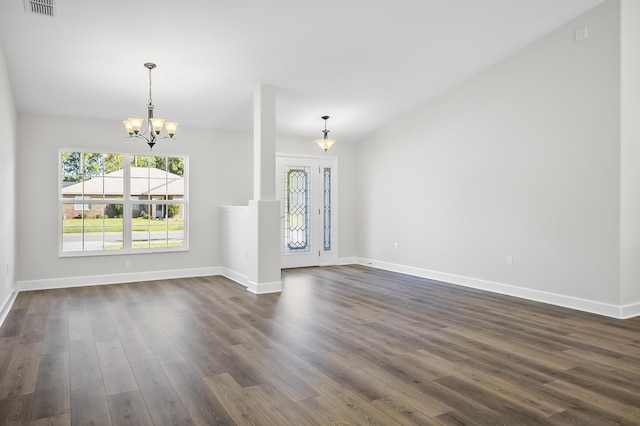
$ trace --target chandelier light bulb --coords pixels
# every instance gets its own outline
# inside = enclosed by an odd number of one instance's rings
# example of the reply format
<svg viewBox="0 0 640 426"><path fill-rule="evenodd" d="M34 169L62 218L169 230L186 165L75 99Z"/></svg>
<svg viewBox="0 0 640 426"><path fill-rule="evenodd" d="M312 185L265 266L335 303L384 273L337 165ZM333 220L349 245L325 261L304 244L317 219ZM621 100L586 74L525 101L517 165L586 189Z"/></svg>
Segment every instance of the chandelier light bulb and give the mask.
<svg viewBox="0 0 640 426"><path fill-rule="evenodd" d="M178 124L177 122L165 121L165 128L170 137L173 137L176 131Z"/></svg>
<svg viewBox="0 0 640 426"><path fill-rule="evenodd" d="M161 133L165 120L161 118L152 118L151 120L153 129L157 136Z"/></svg>

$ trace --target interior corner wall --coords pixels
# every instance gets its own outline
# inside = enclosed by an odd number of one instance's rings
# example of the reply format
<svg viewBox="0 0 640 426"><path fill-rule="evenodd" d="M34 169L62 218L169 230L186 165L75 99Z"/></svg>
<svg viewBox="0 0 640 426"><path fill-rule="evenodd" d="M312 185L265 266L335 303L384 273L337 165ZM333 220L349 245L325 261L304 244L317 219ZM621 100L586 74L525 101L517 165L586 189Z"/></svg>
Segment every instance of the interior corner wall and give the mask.
<svg viewBox="0 0 640 426"><path fill-rule="evenodd" d="M640 27L638 23L640 19L640 3L636 0L621 0L621 21L621 206L621 221L620 228L621 250L620 280L621 286L621 305L640 304L640 166L640 93Z"/></svg>
<svg viewBox="0 0 640 426"><path fill-rule="evenodd" d="M141 140L127 138L119 120L97 120L18 114L18 180L17 279L19 283L43 280L62 282L68 278L86 278L90 283L91 277L151 273L158 271L174 271L178 277L183 271L196 271L219 267L221 263L218 241L220 234L220 206L246 205L252 194L252 135L220 132L181 126L175 140L162 140L154 146L152 153L189 155L189 251L181 252L75 257L58 258L58 229L60 222L58 215L58 157L60 148L85 149L150 155L149 147ZM125 269L125 260L131 261L132 269Z"/></svg>
<svg viewBox="0 0 640 426"><path fill-rule="evenodd" d="M16 234L15 230L16 218L16 157L17 135L17 116L2 48L0 45L0 149L2 153L2 167L0 167L0 287L0 315L3 307L10 297L15 284L16 246Z"/></svg>
<svg viewBox="0 0 640 426"><path fill-rule="evenodd" d="M608 1L580 17L359 142L358 153L358 254L365 260L503 284L522 289L615 305L619 305L620 147L620 2ZM588 26L588 40L574 41L574 31Z"/></svg>

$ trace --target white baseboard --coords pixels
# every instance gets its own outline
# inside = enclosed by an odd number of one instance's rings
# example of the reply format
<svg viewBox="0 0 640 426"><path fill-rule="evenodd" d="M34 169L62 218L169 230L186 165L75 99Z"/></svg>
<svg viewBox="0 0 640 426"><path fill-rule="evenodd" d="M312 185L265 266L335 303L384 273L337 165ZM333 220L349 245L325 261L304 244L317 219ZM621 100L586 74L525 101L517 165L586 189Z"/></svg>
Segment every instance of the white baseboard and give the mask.
<svg viewBox="0 0 640 426"><path fill-rule="evenodd" d="M2 305L0 309L0 326L2 326L16 299L18 292L15 284L14 284L7 298Z"/></svg>
<svg viewBox="0 0 640 426"><path fill-rule="evenodd" d="M207 267L203 268L196 268L158 271L136 272L120 274L97 275L59 278L37 280L17 281L16 286L18 291L27 291L86 286L114 284L169 279L219 275L221 274L220 267Z"/></svg>
<svg viewBox="0 0 640 426"><path fill-rule="evenodd" d="M640 302L637 302L637 303L625 305L621 307L621 319L626 319L638 316L640 316Z"/></svg>
<svg viewBox="0 0 640 426"><path fill-rule="evenodd" d="M283 291L283 286L282 281L269 282L263 283L256 283L249 280L247 283L247 290L253 293L258 294L279 293Z"/></svg>
<svg viewBox="0 0 640 426"><path fill-rule="evenodd" d="M342 258L339 258L336 263L336 265L346 265L355 264L359 263L357 257L346 257Z"/></svg>
<svg viewBox="0 0 640 426"><path fill-rule="evenodd" d="M621 306L559 294L526 288L469 277L396 264L363 258L357 258L357 264L443 282L472 288L530 300L582 311L619 319L629 318L640 315L640 303Z"/></svg>
<svg viewBox="0 0 640 426"><path fill-rule="evenodd" d="M601 315L618 319L624 319L640 316L640 302L626 305L616 305L531 289L469 277L384 262L363 258L339 258L337 265L357 264L472 288L554 305ZM255 283L249 280L247 276L223 267L208 267L161 271L136 272L130 273L20 281L15 283L9 296L0 309L0 326L12 307L19 291L26 291L135 282L180 278L221 275L246 287L248 291L258 294L276 293L284 291L282 281L266 283Z"/></svg>
<svg viewBox="0 0 640 426"><path fill-rule="evenodd" d="M222 267L221 270L220 275L221 275L244 286L244 287L248 287L249 283L249 278L245 275L229 269L225 267Z"/></svg>
<svg viewBox="0 0 640 426"><path fill-rule="evenodd" d="M221 275L244 286L249 291L255 294L260 294L279 293L283 291L283 286L282 281L269 282L265 283L256 283L252 281L245 275L224 267L221 267Z"/></svg>

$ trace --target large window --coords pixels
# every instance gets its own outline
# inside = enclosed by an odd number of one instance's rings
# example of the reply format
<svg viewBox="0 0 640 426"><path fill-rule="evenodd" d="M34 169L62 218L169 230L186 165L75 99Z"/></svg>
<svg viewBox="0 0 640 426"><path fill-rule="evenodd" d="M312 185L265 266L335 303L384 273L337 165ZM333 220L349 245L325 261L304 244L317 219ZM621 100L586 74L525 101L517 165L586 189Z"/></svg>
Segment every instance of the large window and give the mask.
<svg viewBox="0 0 640 426"><path fill-rule="evenodd" d="M187 250L187 210L188 206L187 187L187 158L183 156L157 156L61 150L59 157L60 166L59 191L59 255L65 256Z"/></svg>

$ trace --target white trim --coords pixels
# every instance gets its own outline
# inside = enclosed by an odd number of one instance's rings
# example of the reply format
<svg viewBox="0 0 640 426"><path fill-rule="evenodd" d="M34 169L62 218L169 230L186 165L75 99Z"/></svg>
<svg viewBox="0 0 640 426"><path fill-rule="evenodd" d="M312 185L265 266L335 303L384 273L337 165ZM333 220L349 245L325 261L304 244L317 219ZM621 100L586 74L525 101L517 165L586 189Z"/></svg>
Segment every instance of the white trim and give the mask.
<svg viewBox="0 0 640 426"><path fill-rule="evenodd" d="M507 284L442 272L435 271L363 258L357 258L357 264L405 274L467 287L549 304L619 319L623 319L640 315L640 303L632 304L623 306L611 304L565 295L525 288Z"/></svg>
<svg viewBox="0 0 640 426"><path fill-rule="evenodd" d="M100 275L58 278L37 280L19 281L15 284L18 291L27 291L51 289L114 284L158 280L207 276L221 275L220 267L205 267L203 268L197 268L157 271L137 272L133 273Z"/></svg>
<svg viewBox="0 0 640 426"><path fill-rule="evenodd" d="M0 310L0 327L3 324L15 301L18 293L15 283L10 292L8 298L4 302Z"/></svg>
<svg viewBox="0 0 640 426"><path fill-rule="evenodd" d="M640 316L640 302L639 302L631 304L620 306L621 313L619 318L624 319L632 318L633 317Z"/></svg>
<svg viewBox="0 0 640 426"><path fill-rule="evenodd" d="M322 154L318 155L302 154L292 153L288 153L276 152L276 157L289 157L298 158L315 159L319 160L326 159L334 160L333 159L337 160L338 158L337 156L327 155Z"/></svg>
<svg viewBox="0 0 640 426"><path fill-rule="evenodd" d="M247 290L255 294L279 293L283 291L283 286L282 281L269 282L265 283L258 283L248 280L247 283Z"/></svg>
<svg viewBox="0 0 640 426"><path fill-rule="evenodd" d="M356 257L346 257L342 258L338 258L336 262L336 265L344 265L359 264L358 258Z"/></svg>
<svg viewBox="0 0 640 426"><path fill-rule="evenodd" d="M220 275L246 287L249 285L249 280L247 276L238 272L232 270L225 267L221 267Z"/></svg>

